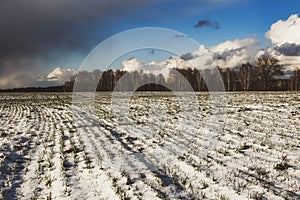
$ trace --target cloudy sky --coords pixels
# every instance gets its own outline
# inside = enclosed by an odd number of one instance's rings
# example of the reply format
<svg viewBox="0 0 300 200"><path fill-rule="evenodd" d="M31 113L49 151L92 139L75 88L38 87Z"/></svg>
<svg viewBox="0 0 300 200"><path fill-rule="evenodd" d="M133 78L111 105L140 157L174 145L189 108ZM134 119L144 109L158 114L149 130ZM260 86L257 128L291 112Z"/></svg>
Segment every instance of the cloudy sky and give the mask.
<svg viewBox="0 0 300 200"><path fill-rule="evenodd" d="M300 6L299 2L295 0L278 0L274 1L250 0L145 0L84 0L0 0L0 88L58 85L62 83L79 70L81 63L92 49L104 40L123 31L135 28L146 27L161 27L175 30L182 33L186 36L195 40L199 43L199 48L193 52L186 52L189 59L198 60L203 65L217 65L223 67L235 67L244 62L251 61L257 56L264 54L270 54L278 57L283 64L288 67L295 66L300 66L300 20L298 15ZM162 64L162 58L170 55L162 53L158 60L149 61L149 58L143 60L143 56L136 55L130 62L125 60L117 62L121 64L120 68L140 67L149 62ZM157 52L147 50L149 57ZM184 39L183 35L177 34L176 39Z"/></svg>

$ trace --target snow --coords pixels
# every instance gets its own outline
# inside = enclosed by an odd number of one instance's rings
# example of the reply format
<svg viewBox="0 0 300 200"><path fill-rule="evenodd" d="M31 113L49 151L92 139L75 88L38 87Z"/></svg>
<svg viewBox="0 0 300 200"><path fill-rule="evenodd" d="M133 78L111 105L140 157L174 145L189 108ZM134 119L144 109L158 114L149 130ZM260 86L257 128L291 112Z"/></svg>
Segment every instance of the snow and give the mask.
<svg viewBox="0 0 300 200"><path fill-rule="evenodd" d="M0 199L162 199L300 199L300 103L300 97L297 93L281 92L226 93L227 105L222 105L227 111L223 119L220 113L213 117L214 112L208 93L196 93L196 98L190 93L177 97L172 93L163 93L137 92L124 104L126 96L112 95L108 93L96 93L94 114L90 105L84 105L89 94L82 94L80 105L72 105L72 93L2 93L0 97ZM217 129L221 132L214 133Z"/></svg>

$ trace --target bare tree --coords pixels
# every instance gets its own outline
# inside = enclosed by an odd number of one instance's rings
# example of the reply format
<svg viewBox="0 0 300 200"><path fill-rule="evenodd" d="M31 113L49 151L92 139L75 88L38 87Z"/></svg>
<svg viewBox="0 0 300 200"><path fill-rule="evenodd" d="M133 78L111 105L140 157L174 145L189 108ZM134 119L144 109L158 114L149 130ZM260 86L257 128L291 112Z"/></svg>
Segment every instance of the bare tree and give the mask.
<svg viewBox="0 0 300 200"><path fill-rule="evenodd" d="M239 80L244 91L248 91L250 88L253 80L252 77L252 65L248 63L247 64L243 64L240 69L239 72Z"/></svg>
<svg viewBox="0 0 300 200"><path fill-rule="evenodd" d="M283 74L283 66L279 64L279 60L273 57L269 56L263 56L259 58L258 58L256 62L255 72L258 80L262 80L263 82L263 90L266 90L267 88L267 82L271 80L276 76L284 75Z"/></svg>
<svg viewBox="0 0 300 200"><path fill-rule="evenodd" d="M231 72L229 68L227 68L226 71L227 85L227 91L230 92L231 90Z"/></svg>
<svg viewBox="0 0 300 200"><path fill-rule="evenodd" d="M291 91L298 91L299 89L299 85L300 73L300 69L296 69L293 74L290 78L290 87Z"/></svg>

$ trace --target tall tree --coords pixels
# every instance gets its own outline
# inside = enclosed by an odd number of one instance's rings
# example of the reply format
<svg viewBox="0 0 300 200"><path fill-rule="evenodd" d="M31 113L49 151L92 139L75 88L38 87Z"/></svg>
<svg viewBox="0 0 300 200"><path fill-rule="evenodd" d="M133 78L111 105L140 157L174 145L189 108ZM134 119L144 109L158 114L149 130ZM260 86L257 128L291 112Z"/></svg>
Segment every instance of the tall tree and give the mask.
<svg viewBox="0 0 300 200"><path fill-rule="evenodd" d="M295 91L298 91L299 87L298 88L300 76L300 72L299 67L295 72Z"/></svg>
<svg viewBox="0 0 300 200"><path fill-rule="evenodd" d="M253 80L252 79L252 65L248 63L247 64L243 64L240 69L239 72L239 80L244 91L248 91L249 90Z"/></svg>
<svg viewBox="0 0 300 200"><path fill-rule="evenodd" d="M296 69L293 73L293 74L290 78L290 87L291 91L297 91L299 90L300 74L300 69Z"/></svg>
<svg viewBox="0 0 300 200"><path fill-rule="evenodd" d="M164 76L160 73L156 78L157 90L162 91L160 90L164 90L162 88L166 87L166 81Z"/></svg>
<svg viewBox="0 0 300 200"><path fill-rule="evenodd" d="M276 76L284 75L283 74L283 66L279 64L279 60L273 57L269 56L263 56L259 58L258 58L256 62L255 72L258 80L262 80L263 82L263 90L266 90L267 88L267 83L271 80Z"/></svg>

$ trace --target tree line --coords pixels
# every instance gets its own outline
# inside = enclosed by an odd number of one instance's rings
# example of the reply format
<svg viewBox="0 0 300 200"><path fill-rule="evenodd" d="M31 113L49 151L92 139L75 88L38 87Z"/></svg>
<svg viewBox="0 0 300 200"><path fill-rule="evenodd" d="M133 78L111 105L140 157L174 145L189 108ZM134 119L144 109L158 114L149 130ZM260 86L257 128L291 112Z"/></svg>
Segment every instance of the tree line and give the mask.
<svg viewBox="0 0 300 200"><path fill-rule="evenodd" d="M129 72L121 70L113 70L111 69L103 72L99 70L95 70L92 72L82 71L64 85L65 91L73 91L74 81L80 83L82 91L89 91L93 83L98 83L96 89L98 91L169 91L208 91L207 82L214 81L221 91L223 83L226 91L297 91L300 87L300 71L299 69L292 72L291 76L284 76L284 72L283 67L276 58L268 56L262 56L256 60L255 65L252 65L248 63L242 64L239 68L231 69L223 69L211 70L207 69L199 71L199 70L192 68L176 68L170 69L168 77L166 77L161 74L156 75L151 73L145 73L142 71L137 71ZM207 80L211 78L218 77L217 74L221 75L222 81L218 80ZM204 75L210 73L209 77Z"/></svg>

